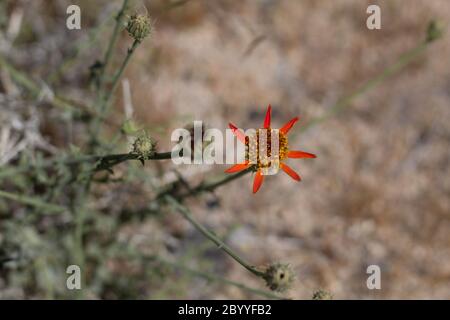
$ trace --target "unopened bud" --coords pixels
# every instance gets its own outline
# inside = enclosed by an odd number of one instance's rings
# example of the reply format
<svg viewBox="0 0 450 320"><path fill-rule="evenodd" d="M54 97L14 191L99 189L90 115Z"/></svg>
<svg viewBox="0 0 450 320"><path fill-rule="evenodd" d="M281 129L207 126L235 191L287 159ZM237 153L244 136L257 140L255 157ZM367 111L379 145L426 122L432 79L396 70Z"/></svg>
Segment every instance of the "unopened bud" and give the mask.
<svg viewBox="0 0 450 320"><path fill-rule="evenodd" d="M137 155L139 160L144 161L149 159L156 154L156 141L152 138L146 133L144 133L139 136L136 139L133 144L133 148L132 153Z"/></svg>
<svg viewBox="0 0 450 320"><path fill-rule="evenodd" d="M440 38L443 34L443 28L442 24L439 21L433 20L428 24L427 30L426 41L429 42L427 43L432 42Z"/></svg>
<svg viewBox="0 0 450 320"><path fill-rule="evenodd" d="M273 291L282 292L286 291L291 288L292 285L295 278L295 274L289 264L275 263L266 268L263 276L265 280L268 287Z"/></svg>
<svg viewBox="0 0 450 320"><path fill-rule="evenodd" d="M130 36L136 41L140 42L150 34L151 34L152 30L152 24L149 16L147 15L139 15L135 14L130 17L128 22L127 25L127 30Z"/></svg>
<svg viewBox="0 0 450 320"><path fill-rule="evenodd" d="M318 291L314 292L312 299L315 300L331 300L333 299L333 295L325 290L319 289Z"/></svg>

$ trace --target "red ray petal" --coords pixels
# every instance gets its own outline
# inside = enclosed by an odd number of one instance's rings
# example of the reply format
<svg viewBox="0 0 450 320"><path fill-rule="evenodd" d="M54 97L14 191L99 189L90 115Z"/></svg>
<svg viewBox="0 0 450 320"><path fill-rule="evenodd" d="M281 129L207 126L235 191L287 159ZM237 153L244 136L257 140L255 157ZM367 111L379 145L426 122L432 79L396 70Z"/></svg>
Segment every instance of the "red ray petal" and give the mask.
<svg viewBox="0 0 450 320"><path fill-rule="evenodd" d="M301 151L289 151L287 155L288 158L315 158L318 157L314 154L309 153Z"/></svg>
<svg viewBox="0 0 450 320"><path fill-rule="evenodd" d="M229 122L229 126L233 133L241 142L245 144L245 134L240 131L234 124L230 123Z"/></svg>
<svg viewBox="0 0 450 320"><path fill-rule="evenodd" d="M264 128L266 129L270 128L271 118L271 105L269 104L266 114L264 124Z"/></svg>
<svg viewBox="0 0 450 320"><path fill-rule="evenodd" d="M287 165L283 163L281 163L281 169L285 172L293 179L297 181L301 181L301 179L299 175L292 169Z"/></svg>
<svg viewBox="0 0 450 320"><path fill-rule="evenodd" d="M258 171L255 176L253 186L253 193L256 193L260 188L263 182L264 178L260 171Z"/></svg>
<svg viewBox="0 0 450 320"><path fill-rule="evenodd" d="M283 126L280 130L281 133L285 134L289 133L288 132L299 119L300 118L296 117L292 119Z"/></svg>
<svg viewBox="0 0 450 320"><path fill-rule="evenodd" d="M249 168L250 164L249 166L248 160L246 163L241 164L237 164L229 168L224 172L229 173L234 173L239 172L248 168Z"/></svg>

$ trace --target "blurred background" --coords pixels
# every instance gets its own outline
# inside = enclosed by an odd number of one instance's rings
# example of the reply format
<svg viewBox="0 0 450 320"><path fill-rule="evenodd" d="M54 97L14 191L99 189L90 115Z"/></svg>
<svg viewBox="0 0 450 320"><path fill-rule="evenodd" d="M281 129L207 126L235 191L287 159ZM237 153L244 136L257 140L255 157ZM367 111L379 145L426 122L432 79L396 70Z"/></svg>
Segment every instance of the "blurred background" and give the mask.
<svg viewBox="0 0 450 320"><path fill-rule="evenodd" d="M308 300L319 287L332 293L335 299L450 298L450 44L448 34L430 44L414 61L338 110L332 107L393 64L404 54L424 41L429 20L436 19L446 25L450 17L450 1L267 0L243 1L222 0L146 1L131 1L127 14L149 12L155 29L136 51L122 78L102 133L103 140L115 140L111 153L129 152L130 138L116 134L128 117L157 139L159 151L171 151L171 130L189 125L194 120L203 120L206 126L225 130L230 121L245 129L261 126L268 103L273 105L272 125L277 128L296 115L301 118L290 134L290 146L319 155L317 159L288 161L304 180L297 184L284 174L268 177L258 194L252 195L250 174L210 192L185 201L195 217L222 238L251 264L260 266L275 262L290 263L297 277L286 297ZM67 181L59 164L43 170L39 162L85 152L87 138L85 118L75 116L63 107L68 104L85 109L95 103L95 89L91 81L95 63L103 58L122 1L1 0L0 9L0 190L66 206L70 204L72 181ZM96 177L83 204L87 207L83 234L83 298L99 299L219 299L262 298L256 294L225 282L224 278L267 292L264 283L215 247L180 216L158 202L150 202L161 187L182 177L193 184L222 174L227 165L175 166L170 161L128 162ZM75 218L70 211L52 216L32 204L0 197L0 299L75 298L81 293L66 290L66 267L76 261ZM120 32L110 71L119 66L132 42L125 30ZM81 30L66 29L66 8L72 3L81 7ZM381 6L381 30L366 29L367 8L371 3ZM381 290L367 290L367 266L375 264L381 267Z"/></svg>

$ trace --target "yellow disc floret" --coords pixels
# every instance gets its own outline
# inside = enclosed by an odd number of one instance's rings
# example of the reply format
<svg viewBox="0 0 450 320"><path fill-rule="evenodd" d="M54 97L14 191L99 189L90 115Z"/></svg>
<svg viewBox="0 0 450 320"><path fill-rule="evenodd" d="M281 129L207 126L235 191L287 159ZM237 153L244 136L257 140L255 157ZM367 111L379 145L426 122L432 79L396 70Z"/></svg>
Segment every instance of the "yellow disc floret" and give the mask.
<svg viewBox="0 0 450 320"><path fill-rule="evenodd" d="M272 129L258 129L253 135L247 136L245 141L246 149L246 160L255 165L255 169L259 170L260 169L264 170L273 169L277 171L280 167L280 162L286 158L288 153L288 141L287 136L277 129Z"/></svg>

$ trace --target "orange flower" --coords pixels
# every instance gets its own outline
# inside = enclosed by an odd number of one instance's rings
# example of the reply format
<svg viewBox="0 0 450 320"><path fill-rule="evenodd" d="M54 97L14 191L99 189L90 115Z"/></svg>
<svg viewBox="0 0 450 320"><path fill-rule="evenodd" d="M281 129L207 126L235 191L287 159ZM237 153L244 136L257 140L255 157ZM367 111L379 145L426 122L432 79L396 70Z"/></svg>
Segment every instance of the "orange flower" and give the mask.
<svg viewBox="0 0 450 320"><path fill-rule="evenodd" d="M289 150L288 143L287 134L294 125L300 119L297 117L292 119L284 125L281 129L277 130L270 127L271 121L271 106L269 104L264 123L263 128L256 130L256 134L251 138L247 136L231 123L229 123L229 126L238 140L245 144L246 150L245 162L241 164L237 164L224 171L227 173L235 173L252 167L256 173L253 184L253 193L256 193L260 188L264 180L264 175L273 174L273 170L277 171L281 169L296 181L301 181L300 176L291 168L282 161L288 158L316 158L316 155L301 151L293 151ZM274 157L272 157L271 146L271 134L278 134L278 153L273 153ZM259 145L264 138L267 141L266 145ZM259 139L261 135L263 139ZM254 159L254 161L249 160Z"/></svg>

